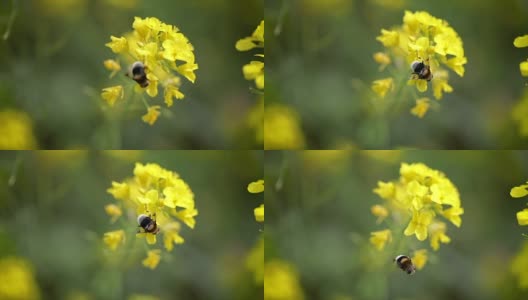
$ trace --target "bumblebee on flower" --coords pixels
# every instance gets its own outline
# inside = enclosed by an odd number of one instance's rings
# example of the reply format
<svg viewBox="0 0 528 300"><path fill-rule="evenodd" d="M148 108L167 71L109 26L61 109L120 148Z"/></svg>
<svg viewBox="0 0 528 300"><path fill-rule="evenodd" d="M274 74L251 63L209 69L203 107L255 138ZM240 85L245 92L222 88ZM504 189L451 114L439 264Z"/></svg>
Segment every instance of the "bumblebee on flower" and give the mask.
<svg viewBox="0 0 528 300"><path fill-rule="evenodd" d="M119 100L124 98L128 86L140 95L147 110L143 118L144 122L153 125L160 114L158 105L151 106L144 97L143 92L152 98L157 97L160 85L163 89L164 101L167 107L171 107L175 99L184 99L184 94L180 91L181 83L181 75L193 84L196 79L194 71L198 69L193 52L194 48L187 38L176 27L164 23L153 17L143 19L136 16L132 26L135 30L120 37L111 36L111 41L105 45L119 56L115 59L109 59L104 62L105 68L112 72L110 78L114 77L122 71L121 62L126 63L126 71L120 78L125 84L117 85L103 89L101 96L111 107Z"/></svg>

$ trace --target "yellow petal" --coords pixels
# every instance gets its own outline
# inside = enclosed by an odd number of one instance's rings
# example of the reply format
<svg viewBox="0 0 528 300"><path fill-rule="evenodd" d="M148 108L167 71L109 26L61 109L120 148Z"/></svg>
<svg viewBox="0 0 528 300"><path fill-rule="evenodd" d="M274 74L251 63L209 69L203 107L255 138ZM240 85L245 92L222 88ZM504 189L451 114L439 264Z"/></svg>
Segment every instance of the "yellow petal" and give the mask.
<svg viewBox="0 0 528 300"><path fill-rule="evenodd" d="M524 197L524 196L528 195L528 185L520 185L522 186L518 186L511 189L510 193L511 197L516 198Z"/></svg>
<svg viewBox="0 0 528 300"><path fill-rule="evenodd" d="M528 35L523 35L525 36L520 36L516 38L515 38L514 42L514 46L518 48L527 47L528 47Z"/></svg>
<svg viewBox="0 0 528 300"><path fill-rule="evenodd" d="M520 67L521 75L525 77L528 77L528 62L526 61L520 63Z"/></svg>
<svg viewBox="0 0 528 300"><path fill-rule="evenodd" d="M146 235L146 239L148 244L155 244L156 242L156 235L154 234L147 233Z"/></svg>

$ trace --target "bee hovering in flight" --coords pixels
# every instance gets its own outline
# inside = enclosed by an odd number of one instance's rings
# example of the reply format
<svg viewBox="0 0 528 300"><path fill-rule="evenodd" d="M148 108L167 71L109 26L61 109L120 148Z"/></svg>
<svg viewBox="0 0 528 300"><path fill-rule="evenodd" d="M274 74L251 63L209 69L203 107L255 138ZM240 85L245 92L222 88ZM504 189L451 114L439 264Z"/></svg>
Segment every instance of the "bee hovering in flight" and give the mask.
<svg viewBox="0 0 528 300"><path fill-rule="evenodd" d="M419 60L413 61L411 64L412 76L413 79L421 79L429 81L433 78L433 75L430 69L430 65L428 64L429 60L428 58L427 60L423 61L424 60Z"/></svg>
<svg viewBox="0 0 528 300"><path fill-rule="evenodd" d="M407 274L411 275L415 273L416 269L416 268L412 262L411 258L405 255L399 255L392 261L396 262L397 266L402 270L406 272Z"/></svg>
<svg viewBox="0 0 528 300"><path fill-rule="evenodd" d="M148 233L157 234L160 230L160 229L155 219L155 214L151 216L149 215L142 214L140 215L139 215L137 220L138 224L138 227L143 228L143 233ZM138 229L138 233L142 233L140 229Z"/></svg>
<svg viewBox="0 0 528 300"><path fill-rule="evenodd" d="M140 61L136 61L130 66L129 71L125 75L131 78L135 81L143 88L147 87L149 85L149 81L147 78L146 69L147 71L147 66L146 66Z"/></svg>

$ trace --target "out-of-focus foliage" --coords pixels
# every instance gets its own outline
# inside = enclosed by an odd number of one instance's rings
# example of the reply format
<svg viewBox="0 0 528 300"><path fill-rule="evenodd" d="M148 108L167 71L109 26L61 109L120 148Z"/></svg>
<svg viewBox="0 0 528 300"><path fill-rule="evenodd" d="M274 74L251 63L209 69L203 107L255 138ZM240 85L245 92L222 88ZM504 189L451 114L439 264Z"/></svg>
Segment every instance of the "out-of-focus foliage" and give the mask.
<svg viewBox="0 0 528 300"><path fill-rule="evenodd" d="M306 142L305 149L334 149L346 143L369 149L412 147L440 149L498 149L525 148L528 144L525 131L520 132L511 111L521 97L526 81L519 72L519 62L526 61L526 48L518 49L512 44L515 38L526 34L528 23L528 2L517 0L500 1L490 0L449 1L387 0L324 1L303 0L266 1L266 77L266 101L270 106L279 103L297 112ZM406 11L414 12L423 11L445 21L456 31L463 44L463 51L458 54L444 52L446 48L438 49L438 45L454 45L456 38L449 34L450 41L446 43L448 35L436 36L427 47L426 35L406 41L425 61L428 57L455 63L439 64L445 68L461 73L460 65L466 60L464 77L459 77L452 71L447 85L447 74L434 63L431 67L434 77L428 84L428 93L422 93L404 83L412 76L409 60L416 58L393 55L389 57L372 56L384 48L377 39L382 29L396 30L404 23L410 27L417 26L417 22L401 22ZM390 78L397 80L378 82L373 91L370 84L375 80ZM393 91L390 99L380 99L380 94ZM427 32L432 39L437 31L425 26ZM431 96L440 96L443 90L441 104ZM395 67L393 72L385 67L390 64ZM428 22L433 19L421 18L419 22ZM515 119L522 117L517 113Z"/></svg>
<svg viewBox="0 0 528 300"><path fill-rule="evenodd" d="M62 151L10 152L4 150L0 155L0 265L2 269L0 288L0 299L39 299L74 299L222 299L229 300L262 299L263 253L262 224L255 221L253 210L263 199L263 194L250 194L247 190L248 183L263 178L263 151L114 151L110 152ZM130 177L136 162L158 164L169 170L175 170L192 189L197 210L196 225L192 231L185 226L181 225L181 236L185 238L184 244L174 246L171 252L164 251L164 233L159 233L156 245L147 245L145 239L134 237L138 226L136 213L124 209L115 223L108 217L105 205L118 202L106 191L112 181ZM120 244L121 234L108 237L118 242L116 251L109 250L103 241L103 234L112 230L122 230L127 240L125 244Z"/></svg>
<svg viewBox="0 0 528 300"><path fill-rule="evenodd" d="M194 1L148 0L10 0L0 2L0 33L2 37L0 51L0 111L15 110L27 113L32 125L37 147L41 149L76 149L81 148L104 149L220 149L232 148L241 149L262 148L262 142L257 140L256 127L248 124L248 117L258 98L252 90L254 84L245 80L240 68L252 58L252 53L239 53L235 47L236 41L252 32L263 18L263 0L246 0L242 6L239 1L198 0ZM156 124L151 127L139 118L147 112L142 101L120 100L127 102L112 108L101 98L100 89L114 85L108 78L109 74L102 63L113 53L105 46L111 35L118 36L129 31L135 16L143 18L155 17L179 28L192 43L196 60L199 64L195 84L182 84L181 91L186 97L169 108L158 108L154 101L145 120L150 123L160 113ZM124 59L114 77L135 82L123 75L129 68ZM14 146L3 149L21 149Z"/></svg>
<svg viewBox="0 0 528 300"><path fill-rule="evenodd" d="M302 290L307 299L333 299L338 296L353 299L523 299L528 296L527 273L526 227L518 225L516 214L520 207L519 200L510 198L510 189L525 182L528 177L528 151L337 151L266 152L265 169L267 219L266 224L266 262L277 259L285 261L295 269ZM377 203L392 207L374 192L380 182L393 182L397 189L412 177L417 181L398 191L402 195L417 195L418 183L434 183L437 179L408 174L409 167L396 182L402 162L411 164L422 163L434 170L440 170L457 189L464 212L460 228L455 227L459 220L452 215L441 216L438 212L435 218L445 222L446 227L428 227L431 238L423 241L404 235L411 218L410 213L374 207ZM417 270L414 275L408 275L398 269L392 259L401 254L411 256ZM437 243L448 241L441 235L446 229L450 242L437 248ZM413 206L428 202L426 196L414 201ZM429 196L433 199L437 189L432 186ZM440 182L448 185L440 175ZM392 228L390 232L382 231L388 227Z"/></svg>

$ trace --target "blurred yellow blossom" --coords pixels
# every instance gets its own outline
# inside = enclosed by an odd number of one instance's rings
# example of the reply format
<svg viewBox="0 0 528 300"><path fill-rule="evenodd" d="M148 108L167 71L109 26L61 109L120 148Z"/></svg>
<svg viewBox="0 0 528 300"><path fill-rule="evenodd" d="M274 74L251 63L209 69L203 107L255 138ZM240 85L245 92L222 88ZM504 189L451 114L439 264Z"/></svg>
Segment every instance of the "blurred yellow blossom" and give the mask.
<svg viewBox="0 0 528 300"><path fill-rule="evenodd" d="M123 244L124 244L125 240L125 234L124 230L115 230L117 231L106 232L103 239L104 243L113 251L117 250L117 248Z"/></svg>
<svg viewBox="0 0 528 300"><path fill-rule="evenodd" d="M511 270L514 275L518 278L518 284L520 288L524 289L528 288L528 242L524 242L522 248L513 259L511 263Z"/></svg>
<svg viewBox="0 0 528 300"><path fill-rule="evenodd" d="M519 101L514 106L512 110L512 116L513 120L517 123L519 134L523 137L528 136L528 88L524 90L524 91Z"/></svg>
<svg viewBox="0 0 528 300"><path fill-rule="evenodd" d="M284 261L276 259L265 262L264 279L264 300L304 300L304 295L299 280L299 275L292 265Z"/></svg>
<svg viewBox="0 0 528 300"><path fill-rule="evenodd" d="M370 242L376 249L380 251L383 250L386 244L391 242L392 239L391 230L387 229L388 230L383 230L379 231L371 232Z"/></svg>
<svg viewBox="0 0 528 300"><path fill-rule="evenodd" d="M263 52L264 46L264 20L262 20L255 30L252 35L239 40L236 42L235 46L238 51L247 51L251 50L255 48L261 48ZM264 61L250 61L250 63L243 66L243 73L246 80L254 80L255 84L258 89L264 89ZM264 59L264 53L256 54L254 56Z"/></svg>
<svg viewBox="0 0 528 300"><path fill-rule="evenodd" d="M415 86L419 93L427 92L430 79L432 85L434 98L438 100L442 98L444 93L450 93L454 90L448 82L449 78L448 68L463 78L465 70L464 66L467 62L464 52L462 40L458 34L445 20L439 19L424 11L411 12L405 11L402 25L394 27L390 30L382 29L377 39L386 49L386 53L376 52L375 61L381 64L380 70L388 67L391 74L407 74L412 73L408 80L400 80L401 76L395 76L394 81L390 81L393 77L385 78L384 81L377 80L373 82L372 88L379 96L384 97L393 89L400 90L400 86L406 81L410 86ZM425 115L430 104L421 98L416 100L416 105L410 112L421 118ZM403 60L407 64L402 64ZM428 76L429 72L433 76Z"/></svg>
<svg viewBox="0 0 528 300"><path fill-rule="evenodd" d="M40 299L40 294L38 286L34 276L34 271L29 262L22 258L16 257L4 257L0 259L0 284L0 299L13 300L36 300Z"/></svg>
<svg viewBox="0 0 528 300"><path fill-rule="evenodd" d="M134 30L119 37L111 36L111 41L105 45L123 61L130 66L126 76L130 77L129 86L134 86L134 91L139 94L148 112L142 117L143 121L151 125L155 123L159 114L159 105L150 106L144 98L144 91L150 98L155 98L158 94L159 87L162 87L164 94L164 101L169 108L173 105L173 98L183 99L184 95L180 90L181 81L180 76L194 83L197 75L193 72L199 68L195 61L194 48L185 35L176 27L165 23L154 17L141 18L135 17L132 26ZM118 97L124 98L123 86L115 86L110 88L105 88L101 95L112 107ZM119 66L116 59L105 60L105 67L115 73ZM114 0L114 5L119 1Z"/></svg>
<svg viewBox="0 0 528 300"><path fill-rule="evenodd" d="M431 236L430 240L431 248L436 251L440 248L440 243L444 243L446 244L450 242L452 240L445 233L447 228L445 223L443 222L433 222L429 227L429 231L431 232Z"/></svg>
<svg viewBox="0 0 528 300"><path fill-rule="evenodd" d="M384 206L380 205L375 205L371 207L371 213L378 218L376 222L379 224L380 223L389 215L389 211Z"/></svg>
<svg viewBox="0 0 528 300"><path fill-rule="evenodd" d="M254 213L256 221L260 222L264 222L264 204L261 204L260 206L254 209Z"/></svg>
<svg viewBox="0 0 528 300"><path fill-rule="evenodd" d="M517 218L519 225L523 226L528 225L528 209L524 209L524 210L517 212Z"/></svg>
<svg viewBox="0 0 528 300"><path fill-rule="evenodd" d="M301 149L305 146L304 136L300 124L300 119L296 112L289 107L279 104L265 105L264 124L264 150Z"/></svg>
<svg viewBox="0 0 528 300"><path fill-rule="evenodd" d="M161 251L162 250L156 249L154 250L149 250L147 254L147 256L142 262L143 265L151 269L155 269L158 265L161 259L160 255Z"/></svg>
<svg viewBox="0 0 528 300"><path fill-rule="evenodd" d="M264 192L264 180L260 180L256 181L249 184L247 188L248 192L253 193L259 193ZM260 222L264 222L264 204L261 204L260 206L254 209L254 213L256 221Z"/></svg>
<svg viewBox="0 0 528 300"><path fill-rule="evenodd" d="M0 134L0 150L31 150L37 147L37 143L33 131L33 127L31 119L26 113L19 111L9 109L7 110L0 111Z"/></svg>
<svg viewBox="0 0 528 300"><path fill-rule="evenodd" d="M264 238L261 236L254 247L250 251L246 258L246 265L248 269L254 273L255 282L262 285L264 278L264 250L265 246L264 242Z"/></svg>
<svg viewBox="0 0 528 300"><path fill-rule="evenodd" d="M516 37L514 41L514 46L518 48L528 47L528 35L524 35L522 36ZM528 61L524 61L520 63L520 71L522 76L527 77L528 77Z"/></svg>
<svg viewBox="0 0 528 300"><path fill-rule="evenodd" d="M510 191L510 196L514 198L520 198L524 197L528 195L528 181L527 183L517 186L513 187ZM516 213L517 220L519 225L524 226L528 225L528 208L526 208Z"/></svg>
<svg viewBox="0 0 528 300"><path fill-rule="evenodd" d="M113 204L109 204L105 206L105 211L108 215L112 217L111 222L114 223L122 214L122 212L118 205Z"/></svg>
<svg viewBox="0 0 528 300"><path fill-rule="evenodd" d="M428 257L427 256L427 250L425 249L422 249L414 251L413 255L411 259L417 270L422 270L425 265L427 261Z"/></svg>
<svg viewBox="0 0 528 300"><path fill-rule="evenodd" d="M411 113L414 115L415 115L420 118L423 118L425 114L426 114L428 110L430 105L429 103L429 99L425 97L416 100L416 106L411 109Z"/></svg>

